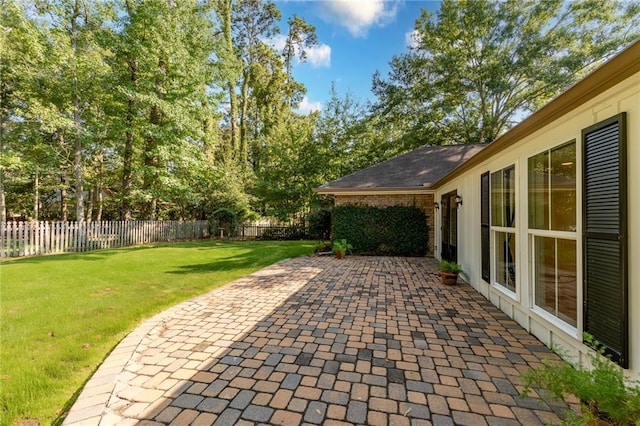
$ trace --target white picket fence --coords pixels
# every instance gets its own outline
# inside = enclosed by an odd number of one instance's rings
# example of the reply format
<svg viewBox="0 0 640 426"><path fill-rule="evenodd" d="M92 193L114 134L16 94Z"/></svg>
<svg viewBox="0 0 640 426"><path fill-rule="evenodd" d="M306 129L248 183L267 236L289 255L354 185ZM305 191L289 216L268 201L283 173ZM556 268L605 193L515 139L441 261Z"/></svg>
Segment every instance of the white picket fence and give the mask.
<svg viewBox="0 0 640 426"><path fill-rule="evenodd" d="M73 222L54 222L34 221L32 222L0 222L0 258L30 256L68 252L80 252L93 250L181 240L190 240L208 237L208 221L123 221Z"/></svg>

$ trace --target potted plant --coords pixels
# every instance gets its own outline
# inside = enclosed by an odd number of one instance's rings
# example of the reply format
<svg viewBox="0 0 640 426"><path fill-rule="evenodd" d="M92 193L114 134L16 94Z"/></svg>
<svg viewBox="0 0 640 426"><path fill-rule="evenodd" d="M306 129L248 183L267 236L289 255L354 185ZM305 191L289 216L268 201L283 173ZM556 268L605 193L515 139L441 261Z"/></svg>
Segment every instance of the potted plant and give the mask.
<svg viewBox="0 0 640 426"><path fill-rule="evenodd" d="M568 401L573 395L581 401L582 410L580 414L568 410L564 424L611 425L640 425L640 382L626 377L622 369L606 355L602 346L589 335L585 333L583 337L585 343L590 349L587 363L578 362L575 367L569 363L556 360L544 360L541 366L527 371L521 375L524 385L521 395L526 397L532 389L545 389L550 392L551 398ZM561 352L557 348L553 348L557 352Z"/></svg>
<svg viewBox="0 0 640 426"><path fill-rule="evenodd" d="M351 251L353 249L352 245L348 243L346 239L340 239L342 240L338 240L334 241L333 246L333 251L338 259L344 258L346 256L347 252L347 251Z"/></svg>
<svg viewBox="0 0 640 426"><path fill-rule="evenodd" d="M457 283L458 275L464 275L464 272L459 264L445 260L441 260L439 267L440 274L443 284L450 285L454 285Z"/></svg>

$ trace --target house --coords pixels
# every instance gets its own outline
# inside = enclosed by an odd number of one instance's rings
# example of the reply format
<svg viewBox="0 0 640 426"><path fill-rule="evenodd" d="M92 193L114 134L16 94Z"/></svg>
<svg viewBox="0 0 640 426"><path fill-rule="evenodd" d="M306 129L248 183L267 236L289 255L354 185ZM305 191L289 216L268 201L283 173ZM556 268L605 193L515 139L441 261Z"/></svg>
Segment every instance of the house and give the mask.
<svg viewBox="0 0 640 426"><path fill-rule="evenodd" d="M583 342L583 332L587 332L604 345L608 353L633 376L640 376L640 43L636 42L488 145L424 147L315 189L320 194L332 194L337 204L357 202L376 205L413 204L423 207L430 218L433 235L429 236L435 257L458 261L467 273L469 284L548 346L563 346L574 359L584 359L587 349Z"/></svg>
<svg viewBox="0 0 640 426"><path fill-rule="evenodd" d="M334 205L357 204L384 207L395 205L418 207L425 212L429 232L428 242L435 241L434 205L436 192L432 187L435 183L483 149L487 145L473 145L434 146L425 145L412 151L328 183L316 189L318 194L330 194L334 196ZM433 256L435 247L432 243L427 249L427 255Z"/></svg>

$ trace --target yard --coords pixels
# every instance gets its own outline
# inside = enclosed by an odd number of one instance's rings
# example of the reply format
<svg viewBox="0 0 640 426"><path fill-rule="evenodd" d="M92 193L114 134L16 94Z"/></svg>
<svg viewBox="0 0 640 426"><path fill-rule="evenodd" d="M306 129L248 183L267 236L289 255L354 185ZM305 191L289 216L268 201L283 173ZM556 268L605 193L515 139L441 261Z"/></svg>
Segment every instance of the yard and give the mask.
<svg viewBox="0 0 640 426"><path fill-rule="evenodd" d="M171 306L285 258L300 256L313 251L314 242L227 242L199 241L179 244L168 244L66 255L36 257L4 262L0 266L0 335L2 350L0 354L0 424L9 425L32 419L44 424L54 422L104 358L122 338L143 320Z"/></svg>

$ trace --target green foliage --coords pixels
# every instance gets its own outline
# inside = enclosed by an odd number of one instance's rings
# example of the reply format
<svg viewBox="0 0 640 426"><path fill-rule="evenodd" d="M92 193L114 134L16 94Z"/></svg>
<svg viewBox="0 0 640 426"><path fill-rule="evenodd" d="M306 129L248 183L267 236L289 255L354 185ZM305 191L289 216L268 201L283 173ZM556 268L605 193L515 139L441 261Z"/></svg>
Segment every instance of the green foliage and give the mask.
<svg viewBox="0 0 640 426"><path fill-rule="evenodd" d="M523 112L531 111L592 68L599 60L638 36L639 3L614 0L497 2L488 0L443 1L436 16L425 12L416 23L416 49L392 59L388 78L374 76L374 90L379 100L370 110L350 94L339 95L334 87L322 111L304 115L295 112L307 89L294 78L296 63L303 62L317 42L315 28L298 16L282 17L276 2L255 0L177 1L35 1L3 0L0 9L0 151L0 220L5 214L43 219L73 219L84 216L97 220L156 218L204 218L215 209L250 210L287 220L319 201L313 188L426 143L490 141ZM268 41L281 33L286 43L280 51ZM375 249L386 252L393 246L385 243Z"/></svg>
<svg viewBox="0 0 640 426"><path fill-rule="evenodd" d="M274 227L270 227L264 230L260 238L260 239L265 240L301 240L308 239L308 235L305 229L301 227L291 226L284 226L280 227L276 226Z"/></svg>
<svg viewBox="0 0 640 426"><path fill-rule="evenodd" d="M462 269L461 265L460 265L455 262L448 261L446 260L442 260L439 264L439 270L443 272L453 273L460 274L464 274L464 271Z"/></svg>
<svg viewBox="0 0 640 426"><path fill-rule="evenodd" d="M2 388L0 395L0 425L21 424L20 419L28 419L39 424L52 424L62 412L63 408L117 343L142 321L169 307L283 259L312 253L315 244L307 242L223 242L212 240L98 251L5 261L0 266L0 306L2 346L0 361Z"/></svg>
<svg viewBox="0 0 640 426"><path fill-rule="evenodd" d="M338 240L334 240L332 248L333 253L340 253L343 258L347 253L348 252L352 252L353 248L353 246L349 243L348 243L346 239L342 239Z"/></svg>
<svg viewBox="0 0 640 426"><path fill-rule="evenodd" d="M354 253L404 256L425 256L427 249L428 231L424 211L416 207L401 206L379 207L356 205L335 206L333 213L333 240L347 239L355 245Z"/></svg>
<svg viewBox="0 0 640 426"><path fill-rule="evenodd" d="M479 143L490 142L513 125L516 117L538 108L600 63L604 57L635 40L639 34L638 20L640 12L637 2L602 0L565 2L558 0L540 1L444 0L435 14L423 11L415 26L412 50L392 58L388 77L374 76L373 90L378 99L372 111L389 127L403 130L400 139L393 142L409 149L424 144Z"/></svg>
<svg viewBox="0 0 640 426"><path fill-rule="evenodd" d="M555 399L564 399L571 395L578 397L584 406L584 414L585 420L594 417L624 425L640 424L640 382L625 377L623 370L605 355L603 347L589 335L585 333L584 341L590 349L589 356L589 362L585 365L581 363L574 368L571 364L564 362L544 360L542 366L529 370L522 375L525 386L521 394L525 396L533 389L547 389ZM576 419L569 417L570 422Z"/></svg>

